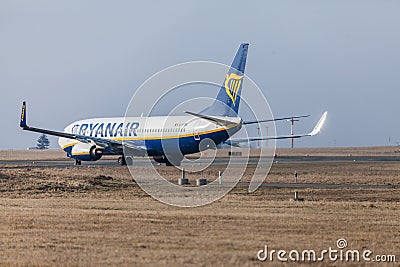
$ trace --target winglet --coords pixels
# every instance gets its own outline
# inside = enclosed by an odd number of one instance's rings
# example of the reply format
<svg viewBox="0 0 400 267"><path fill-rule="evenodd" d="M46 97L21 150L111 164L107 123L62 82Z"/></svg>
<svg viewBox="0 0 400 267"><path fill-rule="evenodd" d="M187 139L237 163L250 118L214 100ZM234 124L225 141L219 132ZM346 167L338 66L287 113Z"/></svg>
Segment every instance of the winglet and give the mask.
<svg viewBox="0 0 400 267"><path fill-rule="evenodd" d="M24 101L22 106L21 115L20 126L21 128L25 128L27 127L26 118L26 102Z"/></svg>
<svg viewBox="0 0 400 267"><path fill-rule="evenodd" d="M310 132L309 136L313 136L318 134L323 126L326 120L327 115L327 111L325 111L320 119L312 131L313 132Z"/></svg>

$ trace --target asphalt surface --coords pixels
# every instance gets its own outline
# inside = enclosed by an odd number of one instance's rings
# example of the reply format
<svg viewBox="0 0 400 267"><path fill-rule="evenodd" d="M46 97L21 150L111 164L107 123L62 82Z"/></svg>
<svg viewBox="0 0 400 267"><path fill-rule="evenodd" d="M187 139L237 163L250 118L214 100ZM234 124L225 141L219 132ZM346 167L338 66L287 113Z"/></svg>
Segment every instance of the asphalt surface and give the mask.
<svg viewBox="0 0 400 267"><path fill-rule="evenodd" d="M274 163L308 162L393 162L400 161L400 156L291 156L289 157L279 157L274 159ZM64 160L48 160L44 161L16 160L0 160L0 165L25 165L38 166L48 168L69 167L74 165L75 161L70 159ZM104 159L92 162L82 162L82 166L117 166L117 157L114 159ZM247 159L243 158L238 158L232 157L231 159L227 158L215 158L213 165L227 165L230 159L232 164L242 164L246 163ZM142 158L134 158L134 166L146 166L148 161ZM209 159L199 159L201 160L196 160L192 163L199 164L207 164ZM249 158L248 160L248 164L257 164L259 158ZM266 158L262 158L262 163L271 160Z"/></svg>

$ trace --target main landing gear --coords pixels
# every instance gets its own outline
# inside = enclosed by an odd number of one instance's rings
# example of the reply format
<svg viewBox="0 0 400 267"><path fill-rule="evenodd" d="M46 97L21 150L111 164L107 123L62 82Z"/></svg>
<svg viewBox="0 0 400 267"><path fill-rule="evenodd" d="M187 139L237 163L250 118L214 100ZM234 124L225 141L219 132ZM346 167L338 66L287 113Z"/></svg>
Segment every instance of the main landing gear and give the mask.
<svg viewBox="0 0 400 267"><path fill-rule="evenodd" d="M118 159L118 165L123 166L130 165L128 166L133 165L133 161L132 157L128 157L120 156Z"/></svg>
<svg viewBox="0 0 400 267"><path fill-rule="evenodd" d="M126 158L122 156L118 158L118 165L122 166L126 166L127 164L125 159Z"/></svg>
<svg viewBox="0 0 400 267"><path fill-rule="evenodd" d="M75 166L80 166L81 165L81 161L79 160L75 160Z"/></svg>

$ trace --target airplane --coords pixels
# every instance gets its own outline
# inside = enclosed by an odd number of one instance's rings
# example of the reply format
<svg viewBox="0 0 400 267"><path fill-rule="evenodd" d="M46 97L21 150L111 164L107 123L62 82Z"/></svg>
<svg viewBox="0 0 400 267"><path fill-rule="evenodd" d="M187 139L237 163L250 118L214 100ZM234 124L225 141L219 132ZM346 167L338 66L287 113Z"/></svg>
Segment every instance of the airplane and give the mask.
<svg viewBox="0 0 400 267"><path fill-rule="evenodd" d="M191 154L215 147L208 145L201 145L203 140L211 140L215 145L224 144L235 146L247 142L274 139L302 138L308 136L313 136L319 133L326 119L327 112L324 113L312 131L306 134L279 136L260 137L234 140L230 138L244 126L243 125L283 120L293 117L254 121L245 121L238 115L245 68L249 43L242 43L239 47L228 72L216 98L210 106L197 113L187 111L186 115L176 116L133 117L97 118L75 121L65 127L64 131L56 131L28 126L27 121L26 101L23 102L21 115L20 126L23 130L47 134L59 137L58 142L62 150L66 151L67 157L74 159L76 165L81 165L81 161L97 161L104 155L119 155L118 165L131 165L133 161L132 157L124 157L124 148L129 150L133 156L145 156L152 157L157 163L164 163L168 166L179 166L184 155ZM172 146L176 149L165 149ZM295 116L297 118L308 116Z"/></svg>

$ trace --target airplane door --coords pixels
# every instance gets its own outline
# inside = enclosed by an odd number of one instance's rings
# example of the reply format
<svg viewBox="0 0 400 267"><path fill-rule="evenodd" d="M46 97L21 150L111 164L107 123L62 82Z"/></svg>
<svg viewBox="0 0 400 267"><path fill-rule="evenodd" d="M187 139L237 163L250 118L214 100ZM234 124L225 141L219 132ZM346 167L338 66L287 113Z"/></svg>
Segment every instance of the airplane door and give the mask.
<svg viewBox="0 0 400 267"><path fill-rule="evenodd" d="M194 129L194 140L199 141L200 139L199 133L197 129Z"/></svg>
<svg viewBox="0 0 400 267"><path fill-rule="evenodd" d="M199 124L200 124L198 120L194 123L193 131L194 135L194 140L198 141L200 140L199 131Z"/></svg>

